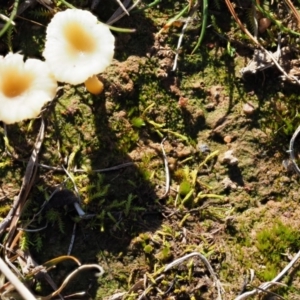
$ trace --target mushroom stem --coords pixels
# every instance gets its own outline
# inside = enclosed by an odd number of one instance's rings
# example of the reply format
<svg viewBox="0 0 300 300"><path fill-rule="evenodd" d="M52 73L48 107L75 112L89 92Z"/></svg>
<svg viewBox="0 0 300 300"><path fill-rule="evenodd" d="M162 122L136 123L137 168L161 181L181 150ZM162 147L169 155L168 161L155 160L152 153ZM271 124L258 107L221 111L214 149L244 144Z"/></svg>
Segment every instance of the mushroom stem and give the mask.
<svg viewBox="0 0 300 300"><path fill-rule="evenodd" d="M74 206L79 216L82 217L86 214L82 209L78 202L74 202Z"/></svg>
<svg viewBox="0 0 300 300"><path fill-rule="evenodd" d="M92 75L94 76L88 78L85 82L85 86L88 91L93 94L98 95L98 94L102 93L103 89L104 89L104 85L103 85L102 81L100 81L96 75Z"/></svg>
<svg viewBox="0 0 300 300"><path fill-rule="evenodd" d="M89 219L95 216L95 214L86 214L82 209L79 203L78 202L74 202L73 204L78 214L81 219Z"/></svg>

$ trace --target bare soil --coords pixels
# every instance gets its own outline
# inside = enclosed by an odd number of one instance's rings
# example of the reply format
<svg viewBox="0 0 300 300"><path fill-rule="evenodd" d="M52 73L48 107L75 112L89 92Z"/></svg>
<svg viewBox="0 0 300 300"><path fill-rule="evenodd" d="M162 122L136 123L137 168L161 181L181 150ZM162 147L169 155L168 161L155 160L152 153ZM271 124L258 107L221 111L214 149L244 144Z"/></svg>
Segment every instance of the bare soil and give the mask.
<svg viewBox="0 0 300 300"><path fill-rule="evenodd" d="M114 63L100 76L105 86L105 92L99 96L92 96L81 86L62 85L57 97L47 108L43 116L46 121L46 135L39 162L50 167L68 167L73 176L81 197L83 210L95 217L85 220L78 217L72 206L60 199L33 224L34 228L43 227L48 221L48 227L40 232L23 234L26 247L39 264L66 254L70 244L74 223L78 224L71 254L84 263L99 263L106 272L101 278L89 271L77 275L61 294L65 296L85 290L84 299L138 299L145 292L145 299L217 299L217 291L212 277L202 260L197 257L189 259L168 271L162 271L169 263L189 253L198 252L206 257L224 288L223 299L235 299L238 295L274 278L300 249L299 222L299 176L292 170L284 168L282 162L289 157L287 152L290 138L299 123L298 104L299 86L282 82L279 71L274 67L242 78L239 71L251 57L254 47L247 41L233 41L234 55L229 55L227 43L210 26L199 49L191 55L200 33L200 12L185 33L176 70L172 71L177 43L182 27L174 25L158 36L159 31L185 4L168 0L145 10L137 11L117 22L114 26L137 29L134 34L116 32L116 50ZM14 155L8 153L3 140L0 141L2 155L0 163L0 214L4 218L20 188L27 160L31 153L40 124L40 119L7 126L7 133ZM39 210L44 201L67 177L64 171L40 167L20 222L21 227ZM27 56L40 57L44 38L44 28L18 18L13 40L13 51L21 51ZM299 266L297 262L276 286L258 295L256 299L300 299ZM63 262L49 273L58 286L74 267L71 263ZM26 11L23 16L46 26L51 16L42 16L42 7L38 4ZM209 4L209 13L218 17L221 25L232 18L226 6L221 2L221 10ZM35 280L31 287L36 295L47 295L52 291L47 282ZM115 3L103 11L100 5L93 11L103 22L118 8ZM113 171L92 172L125 163L133 164ZM167 176L163 152L167 158L170 182L170 189L166 194ZM6 41L1 37L0 48L3 55L8 51ZM72 182L68 180L63 188L74 190ZM91 5L78 2L78 6L89 10ZM255 272L253 280L249 280L251 269ZM87 171L82 173L75 173L75 168ZM143 1L141 8L152 1Z"/></svg>

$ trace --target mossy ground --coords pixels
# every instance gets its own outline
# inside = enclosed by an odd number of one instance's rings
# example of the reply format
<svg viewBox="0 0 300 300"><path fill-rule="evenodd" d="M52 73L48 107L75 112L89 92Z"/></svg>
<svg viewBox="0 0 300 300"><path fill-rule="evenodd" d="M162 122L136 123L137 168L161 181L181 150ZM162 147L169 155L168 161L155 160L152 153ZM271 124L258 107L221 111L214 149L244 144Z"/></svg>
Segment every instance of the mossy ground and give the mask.
<svg viewBox="0 0 300 300"><path fill-rule="evenodd" d="M201 252L206 256L224 286L226 299L233 299L242 289L246 276L250 269L255 270L254 288L279 273L299 249L299 180L296 174L289 173L282 167L282 160L286 158L289 138L298 124L298 86L282 84L275 70L267 70L243 80L237 72L244 63L243 53L249 53L249 48L233 44L238 54L231 56L225 42L209 28L202 46L191 56L200 28L198 21L186 32L176 72L171 71L180 28L173 27L159 36L155 35L161 28L184 4L164 0L158 5L120 20L116 26L136 28L137 32L133 34L116 33L116 53L114 63L100 76L106 87L101 96L90 96L82 86L74 87L65 84L44 114L47 128L40 163L53 167L67 166L71 171L76 167L87 171L83 173L72 173L82 199L83 209L96 216L89 220L79 220L69 205L39 219L36 227L43 226L47 218L50 224L43 232L27 234L29 248L39 263L66 254L70 243L74 222L78 223L72 254L83 263L99 263L105 269L105 275L97 279L92 272L79 274L64 292L65 295L86 289L90 299L103 299L118 292L131 290L126 299L138 299L137 293L145 288L141 280L146 277L148 284L157 271L169 262L190 252ZM0 173L1 177L0 214L4 217L19 189L24 172L40 123L38 119L7 127L9 142L19 160L12 159L5 151L4 141L0 141L2 154ZM188 261L171 271L148 292L149 299L166 299L173 296L177 299L215 299L215 290L201 261L197 259ZM40 168L21 221L29 220L55 188L67 178L64 172ZM19 19L11 47L16 51L21 50L27 56L41 57L44 39L44 28ZM299 272L297 266L281 281L287 285L273 290L287 299L296 299L300 293ZM161 143L165 136L164 146L170 167L171 187L168 197L163 197L165 190L165 171ZM38 5L24 13L27 18L47 24L49 14L42 14ZM72 265L61 265L49 273L58 284L72 270ZM222 28L230 16L225 7L209 7L215 13ZM233 149L239 165L228 166L221 161L228 149ZM115 171L96 173L90 171L110 167L128 162L135 164ZM113 6L103 11L99 8L95 12L101 20L106 20L117 7ZM248 116L243 113L243 105L250 101L255 108L254 114ZM203 164L209 153L199 151L205 143L214 155ZM43 281L38 292L44 295L51 291ZM0 48L3 55L8 50L6 40L1 40ZM232 183L231 187L223 185L227 177ZM66 188L73 189L73 185L67 181Z"/></svg>

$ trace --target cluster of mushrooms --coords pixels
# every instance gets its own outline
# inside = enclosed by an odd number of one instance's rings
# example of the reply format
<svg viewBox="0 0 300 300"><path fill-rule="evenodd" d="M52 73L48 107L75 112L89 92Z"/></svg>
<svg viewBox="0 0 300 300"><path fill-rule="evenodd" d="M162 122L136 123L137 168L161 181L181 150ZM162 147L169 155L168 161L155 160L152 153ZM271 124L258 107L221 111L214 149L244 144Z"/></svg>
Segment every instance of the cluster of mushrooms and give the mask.
<svg viewBox="0 0 300 300"><path fill-rule="evenodd" d="M29 58L24 62L23 55L15 53L9 53L4 57L0 55L0 120L7 124L15 123L27 119L34 118L38 116L44 104L50 101L55 97L58 85L57 82L62 82L76 85L84 83L88 91L94 94L99 94L103 90L103 86L102 82L98 80L97 75L102 72L111 64L114 53L114 38L107 25L100 23L94 15L88 11L77 9L68 9L64 11L56 13L47 27L45 48L43 52L44 61Z"/></svg>

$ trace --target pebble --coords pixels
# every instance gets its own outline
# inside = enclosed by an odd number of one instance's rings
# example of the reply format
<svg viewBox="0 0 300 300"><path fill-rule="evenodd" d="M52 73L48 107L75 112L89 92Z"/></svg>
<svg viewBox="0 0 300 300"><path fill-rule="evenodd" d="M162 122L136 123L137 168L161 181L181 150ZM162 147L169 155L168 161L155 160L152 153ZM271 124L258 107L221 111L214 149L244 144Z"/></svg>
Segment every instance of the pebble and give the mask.
<svg viewBox="0 0 300 300"><path fill-rule="evenodd" d="M198 146L198 147L201 153L207 154L211 152L211 151L208 145L206 144L201 144L199 145Z"/></svg>
<svg viewBox="0 0 300 300"><path fill-rule="evenodd" d="M222 181L221 183L223 184L225 190L226 189L232 189L234 190L238 187L237 186L229 177L225 177Z"/></svg>
<svg viewBox="0 0 300 300"><path fill-rule="evenodd" d="M222 163L226 164L231 166L239 164L238 163L238 159L233 155L234 151L233 150L229 150L225 152L223 158L221 160Z"/></svg>
<svg viewBox="0 0 300 300"><path fill-rule="evenodd" d="M248 102L244 104L243 107L243 113L248 116L253 115L254 111L255 113L255 108L252 103Z"/></svg>
<svg viewBox="0 0 300 300"><path fill-rule="evenodd" d="M290 159L286 159L282 161L282 165L285 169L288 172L293 173L295 172L295 168L293 163L292 163Z"/></svg>

